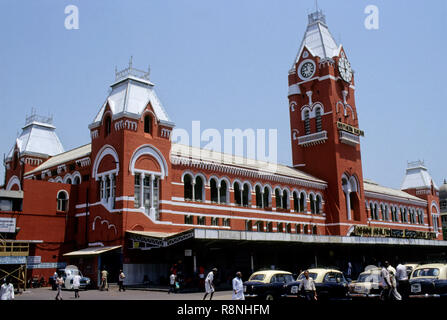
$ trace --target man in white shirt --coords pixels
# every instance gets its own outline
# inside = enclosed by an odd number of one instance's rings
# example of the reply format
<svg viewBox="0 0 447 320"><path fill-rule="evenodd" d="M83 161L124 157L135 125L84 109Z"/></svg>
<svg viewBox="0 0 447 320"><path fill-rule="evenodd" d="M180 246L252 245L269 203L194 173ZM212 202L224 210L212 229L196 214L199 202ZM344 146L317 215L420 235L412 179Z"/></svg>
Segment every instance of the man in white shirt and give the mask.
<svg viewBox="0 0 447 320"><path fill-rule="evenodd" d="M169 295L172 292L176 293L176 283L175 285L176 276L173 272L170 276L169 281L170 281L170 285L168 293Z"/></svg>
<svg viewBox="0 0 447 320"><path fill-rule="evenodd" d="M211 272L209 272L205 280L205 290L206 292L203 299L204 301L209 293L210 295L210 300L212 300L213 294L215 290L214 285L214 277L217 272L217 268L213 268Z"/></svg>
<svg viewBox="0 0 447 320"><path fill-rule="evenodd" d="M78 272L77 274L74 275L73 280L73 286L75 293L75 298L79 298L79 290L81 278L81 277Z"/></svg>
<svg viewBox="0 0 447 320"><path fill-rule="evenodd" d="M382 297L386 300L389 299L390 292L392 287L391 280L388 268L390 266L389 265L388 261L385 261L383 266L382 267L380 277L381 275L381 285L383 288L383 293Z"/></svg>
<svg viewBox="0 0 447 320"><path fill-rule="evenodd" d="M1 286L0 291L0 299L3 300L13 300L14 298L14 285L9 282L9 278L5 278L4 282Z"/></svg>
<svg viewBox="0 0 447 320"><path fill-rule="evenodd" d="M309 273L307 270L303 272L305 277L301 280L298 290L299 292L303 289L304 289L304 293L306 300L310 301L314 300L318 300L317 299L316 289L314 281L312 277L309 277Z"/></svg>
<svg viewBox="0 0 447 320"><path fill-rule="evenodd" d="M408 294L408 286L409 288L407 269L405 265L399 264L396 268L396 273L397 287L399 290L403 298L406 298Z"/></svg>
<svg viewBox="0 0 447 320"><path fill-rule="evenodd" d="M245 300L245 297L243 291L243 285L242 276L241 272L237 272L236 275L236 277L232 280L232 284L233 290L232 300Z"/></svg>

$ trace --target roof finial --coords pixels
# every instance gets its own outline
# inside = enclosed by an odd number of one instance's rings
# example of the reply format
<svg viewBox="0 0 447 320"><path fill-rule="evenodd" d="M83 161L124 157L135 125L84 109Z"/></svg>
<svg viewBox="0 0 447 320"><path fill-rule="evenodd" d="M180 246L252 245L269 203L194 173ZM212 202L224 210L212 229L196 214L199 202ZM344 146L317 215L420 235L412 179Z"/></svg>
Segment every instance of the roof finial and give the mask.
<svg viewBox="0 0 447 320"><path fill-rule="evenodd" d="M317 13L318 11L318 0L315 0L315 6Z"/></svg>
<svg viewBox="0 0 447 320"><path fill-rule="evenodd" d="M130 57L129 65L129 69L132 69L132 64L133 56Z"/></svg>

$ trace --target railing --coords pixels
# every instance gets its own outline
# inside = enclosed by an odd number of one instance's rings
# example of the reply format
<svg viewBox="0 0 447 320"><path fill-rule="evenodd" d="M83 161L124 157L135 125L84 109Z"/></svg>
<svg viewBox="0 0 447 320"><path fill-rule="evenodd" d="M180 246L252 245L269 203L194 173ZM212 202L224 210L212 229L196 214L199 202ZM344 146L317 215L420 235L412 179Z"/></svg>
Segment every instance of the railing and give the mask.
<svg viewBox="0 0 447 320"><path fill-rule="evenodd" d="M311 134L310 134L303 136L298 137L298 144L305 147L308 146L324 143L327 139L327 131L323 131Z"/></svg>
<svg viewBox="0 0 447 320"><path fill-rule="evenodd" d="M4 240L0 242L0 256L28 256L29 252L29 244L25 242Z"/></svg>
<svg viewBox="0 0 447 320"><path fill-rule="evenodd" d="M343 131L339 131L339 134L340 142L350 145L355 146L359 144L360 144L360 137L356 135Z"/></svg>

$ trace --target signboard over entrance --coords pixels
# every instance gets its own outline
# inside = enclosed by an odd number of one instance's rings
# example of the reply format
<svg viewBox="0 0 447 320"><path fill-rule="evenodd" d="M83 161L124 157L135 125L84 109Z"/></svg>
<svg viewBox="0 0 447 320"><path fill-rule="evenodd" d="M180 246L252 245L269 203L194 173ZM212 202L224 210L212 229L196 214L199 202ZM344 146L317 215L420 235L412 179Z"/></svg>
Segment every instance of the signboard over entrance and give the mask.
<svg viewBox="0 0 447 320"><path fill-rule="evenodd" d="M436 233L432 232L422 231L417 231L405 229L396 229L375 227L361 226L355 226L352 234L350 234L354 236L371 237L390 237L395 238L418 239L422 239L431 240L436 239Z"/></svg>

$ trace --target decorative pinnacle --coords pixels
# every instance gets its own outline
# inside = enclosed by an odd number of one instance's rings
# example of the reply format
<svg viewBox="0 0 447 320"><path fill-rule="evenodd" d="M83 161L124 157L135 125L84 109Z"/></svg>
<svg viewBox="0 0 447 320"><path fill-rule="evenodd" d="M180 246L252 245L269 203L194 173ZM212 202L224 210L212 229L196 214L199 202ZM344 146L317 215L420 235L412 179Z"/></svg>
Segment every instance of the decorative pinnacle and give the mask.
<svg viewBox="0 0 447 320"><path fill-rule="evenodd" d="M150 71L150 66L148 66L148 68L147 72L139 69L133 68L133 56L131 56L129 62L128 68L126 68L120 71L119 72L116 66L115 69L115 81L117 81L129 77L127 76L131 76L149 81Z"/></svg>

